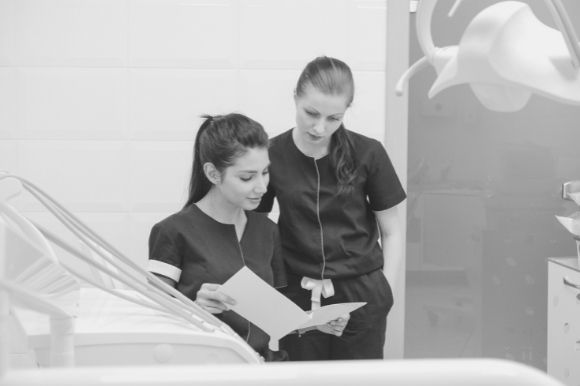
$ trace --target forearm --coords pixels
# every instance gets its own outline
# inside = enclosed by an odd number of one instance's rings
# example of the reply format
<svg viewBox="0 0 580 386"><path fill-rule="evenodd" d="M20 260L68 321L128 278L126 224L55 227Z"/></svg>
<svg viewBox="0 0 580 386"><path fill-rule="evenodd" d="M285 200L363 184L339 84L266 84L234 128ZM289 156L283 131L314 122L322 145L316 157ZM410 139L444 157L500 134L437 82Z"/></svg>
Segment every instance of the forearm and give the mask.
<svg viewBox="0 0 580 386"><path fill-rule="evenodd" d="M397 286L398 282L398 278L402 273L399 271L401 270L404 257L403 250L404 250L402 236L398 231L382 237L382 243L381 241L384 262L383 271L393 291Z"/></svg>

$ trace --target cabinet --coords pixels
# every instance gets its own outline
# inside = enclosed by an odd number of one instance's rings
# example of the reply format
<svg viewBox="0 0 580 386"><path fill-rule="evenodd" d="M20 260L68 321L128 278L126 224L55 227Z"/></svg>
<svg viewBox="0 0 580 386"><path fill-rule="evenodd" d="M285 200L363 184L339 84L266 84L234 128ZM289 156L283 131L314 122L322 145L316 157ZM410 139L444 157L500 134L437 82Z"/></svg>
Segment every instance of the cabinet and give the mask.
<svg viewBox="0 0 580 386"><path fill-rule="evenodd" d="M580 269L577 257L548 259L548 325L547 338L548 342L547 369L549 374L570 386L580 386Z"/></svg>

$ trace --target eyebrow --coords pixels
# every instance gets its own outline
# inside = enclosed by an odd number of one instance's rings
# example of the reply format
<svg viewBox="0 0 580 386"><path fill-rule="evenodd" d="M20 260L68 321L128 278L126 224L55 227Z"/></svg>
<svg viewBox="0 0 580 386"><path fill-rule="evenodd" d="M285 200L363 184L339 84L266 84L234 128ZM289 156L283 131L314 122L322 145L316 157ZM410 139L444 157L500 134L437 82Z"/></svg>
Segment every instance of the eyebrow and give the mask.
<svg viewBox="0 0 580 386"><path fill-rule="evenodd" d="M240 170L236 172L239 173L255 173L253 174L260 172L254 169L250 169L252 170ZM271 163L270 163L263 169L266 169L270 167L271 165Z"/></svg>
<svg viewBox="0 0 580 386"><path fill-rule="evenodd" d="M309 106L305 106L305 110L309 110L310 112L314 112L318 114L320 114L320 112L315 108ZM340 117L344 116L344 113L336 113L328 115L328 117Z"/></svg>

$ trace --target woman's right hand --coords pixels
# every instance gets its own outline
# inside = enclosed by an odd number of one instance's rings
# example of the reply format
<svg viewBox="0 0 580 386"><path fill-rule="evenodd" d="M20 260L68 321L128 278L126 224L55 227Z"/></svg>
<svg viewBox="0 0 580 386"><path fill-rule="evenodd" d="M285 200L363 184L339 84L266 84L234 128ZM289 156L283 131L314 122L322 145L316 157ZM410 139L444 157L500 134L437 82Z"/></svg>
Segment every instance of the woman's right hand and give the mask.
<svg viewBox="0 0 580 386"><path fill-rule="evenodd" d="M316 326L317 329L322 332L340 337L347 325L350 318L350 314L346 314L325 324Z"/></svg>
<svg viewBox="0 0 580 386"><path fill-rule="evenodd" d="M230 309L230 306L235 305L235 300L219 291L220 285L213 283L203 283L197 294L195 302L206 311L214 314L218 314Z"/></svg>

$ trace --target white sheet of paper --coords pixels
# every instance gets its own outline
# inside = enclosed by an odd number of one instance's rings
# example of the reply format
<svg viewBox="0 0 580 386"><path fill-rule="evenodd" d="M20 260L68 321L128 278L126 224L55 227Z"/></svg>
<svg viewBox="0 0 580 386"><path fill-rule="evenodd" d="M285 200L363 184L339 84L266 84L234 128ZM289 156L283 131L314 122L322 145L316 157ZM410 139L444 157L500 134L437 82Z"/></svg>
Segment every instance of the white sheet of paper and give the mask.
<svg viewBox="0 0 580 386"><path fill-rule="evenodd" d="M335 319L352 311L366 304L365 302L343 303L328 305L308 313L304 311L293 302L263 280L247 267L243 267L220 287L219 291L231 297L236 300L236 305L230 308L259 327L273 339L279 339L296 329L319 325Z"/></svg>
<svg viewBox="0 0 580 386"><path fill-rule="evenodd" d="M305 328L319 325L324 324L330 321L347 314L361 307L367 303L365 302L352 302L348 303L342 303L327 305L308 313L312 317L304 324L299 328Z"/></svg>
<svg viewBox="0 0 580 386"><path fill-rule="evenodd" d="M230 308L260 328L272 338L278 339L286 335L308 321L311 317L299 307L259 277L247 267L243 267L233 276L220 287L219 291L235 299L237 304Z"/></svg>

